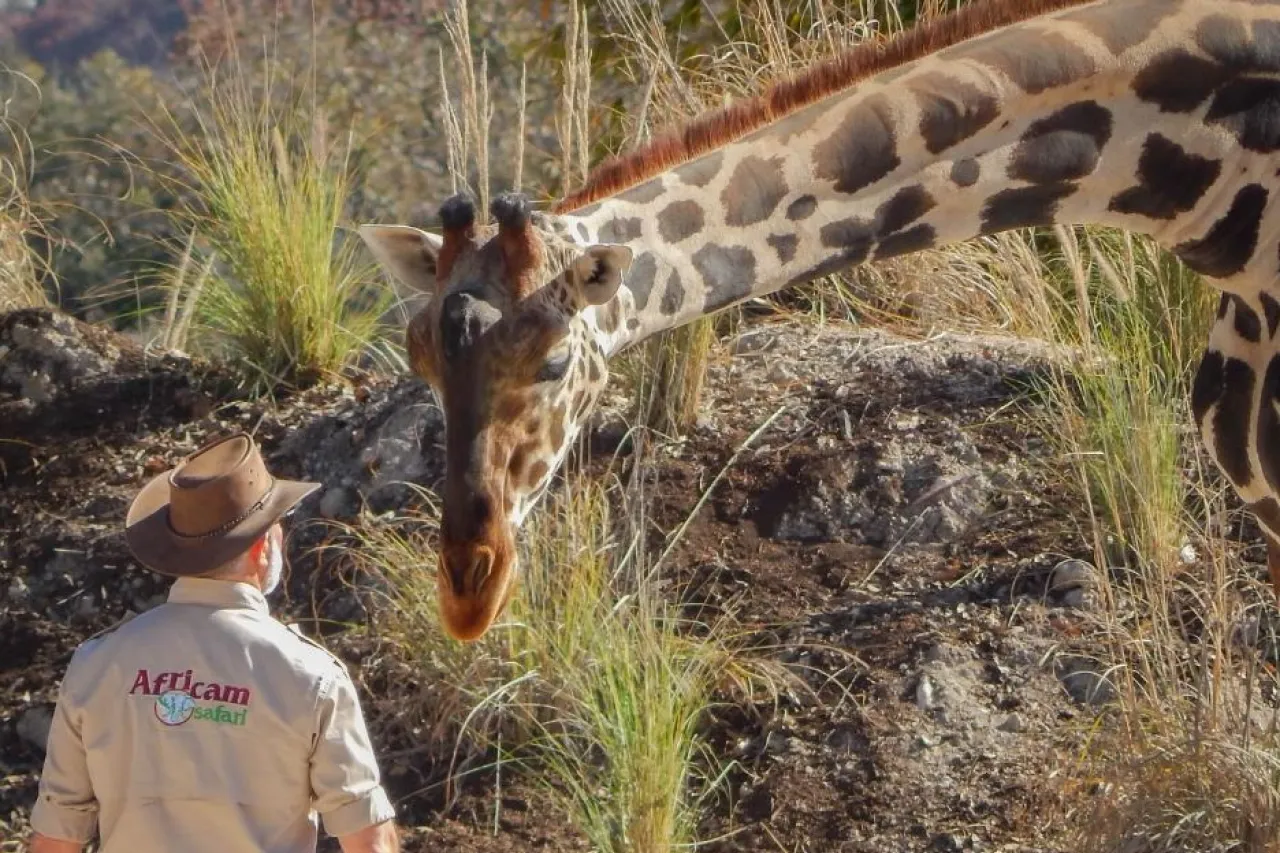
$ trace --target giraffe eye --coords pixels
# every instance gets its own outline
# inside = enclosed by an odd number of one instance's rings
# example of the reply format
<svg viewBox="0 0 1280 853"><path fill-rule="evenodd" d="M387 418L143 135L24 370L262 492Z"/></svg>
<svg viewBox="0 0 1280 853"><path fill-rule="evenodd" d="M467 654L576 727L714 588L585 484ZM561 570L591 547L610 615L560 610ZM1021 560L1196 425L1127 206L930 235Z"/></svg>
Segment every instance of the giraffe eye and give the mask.
<svg viewBox="0 0 1280 853"><path fill-rule="evenodd" d="M536 381L541 382L557 381L563 378L567 372L571 361L570 354L566 352L551 356L544 362L536 377Z"/></svg>

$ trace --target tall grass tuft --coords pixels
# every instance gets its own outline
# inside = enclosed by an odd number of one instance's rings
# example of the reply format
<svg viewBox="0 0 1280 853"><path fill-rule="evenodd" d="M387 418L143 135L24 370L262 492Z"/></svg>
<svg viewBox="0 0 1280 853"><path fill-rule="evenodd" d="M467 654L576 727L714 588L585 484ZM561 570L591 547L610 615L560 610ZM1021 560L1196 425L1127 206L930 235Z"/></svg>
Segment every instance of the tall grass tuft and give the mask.
<svg viewBox="0 0 1280 853"><path fill-rule="evenodd" d="M0 312L29 307L41 307L51 304L41 279L49 270L30 242L31 237L44 236L43 224L32 208L27 193L31 156L30 146L22 129L11 122L7 113L7 100L0 104L0 135L4 141L0 146ZM27 78L12 71L0 71L2 75L20 85L36 85Z"/></svg>
<svg viewBox="0 0 1280 853"><path fill-rule="evenodd" d="M529 599L543 603L537 616L546 621L551 599L572 601L559 622L542 621L532 626L542 659L554 662L554 675L549 686L554 713L542 718L528 754L538 783L563 807L597 851L662 853L693 844L702 800L717 791L716 763L699 738L702 724L718 690L772 683L778 676L744 654L728 632L731 616L712 625L684 623L661 597L645 567L645 549L633 519L613 520L606 493L595 483L581 482L540 515L529 534L529 566L542 566L530 583L540 587ZM606 539L591 531L612 531Z"/></svg>
<svg viewBox="0 0 1280 853"><path fill-rule="evenodd" d="M1037 250L1039 285L1055 296L1043 335L1079 347L1086 356L1048 382L1047 405L1041 413L1044 434L1065 464L1064 489L1080 497L1083 527L1099 570L1090 643L1114 700L1107 710L1109 721L1090 740L1079 769L1097 793L1082 796L1069 818L1069 849L1132 853L1196 850L1272 851L1280 830L1280 744L1273 712L1263 711L1262 694L1277 687L1259 660L1261 595L1221 528L1226 491L1210 472L1186 410L1192 377L1210 325L1215 294L1194 274L1147 239L1104 229L1061 229L1018 236ZM1254 638L1242 643L1242 627L1251 625Z"/></svg>
<svg viewBox="0 0 1280 853"><path fill-rule="evenodd" d="M374 270L356 240L343 232L344 210L354 184L350 137L335 140L315 99L311 84L280 81L270 58L251 70L233 58L218 67L208 67L200 102L191 104L194 125L189 132L172 112L157 119L157 129L185 176L172 214L178 231L194 241L169 279L171 305L185 300L195 286L193 336L245 370L259 389L268 390L280 384L297 386L340 373L367 353L377 339L379 319L389 304L384 291L370 286Z"/></svg>
<svg viewBox="0 0 1280 853"><path fill-rule="evenodd" d="M525 770L525 778L550 796L598 850L656 853L692 844L701 800L719 791L715 762L702 745L700 729L718 691L766 689L785 675L751 658L732 637L728 618L712 626L681 623L638 567L645 551L612 512L610 494L600 482L582 478L550 494L521 541L521 584L502 620L479 642L463 645L450 640L438 624L432 559L436 520L430 508L410 521L343 528L358 543L349 556L386 598L378 623L378 637L393 644L415 672L416 701L397 703L401 713L413 719L420 740L471 758L485 754Z"/></svg>

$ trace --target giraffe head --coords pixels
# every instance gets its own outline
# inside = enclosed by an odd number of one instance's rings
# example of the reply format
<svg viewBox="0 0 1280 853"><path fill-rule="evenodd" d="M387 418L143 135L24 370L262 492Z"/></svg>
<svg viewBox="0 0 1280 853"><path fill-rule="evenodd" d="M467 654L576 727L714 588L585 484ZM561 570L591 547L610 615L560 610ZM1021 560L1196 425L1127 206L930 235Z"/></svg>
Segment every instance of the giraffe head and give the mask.
<svg viewBox="0 0 1280 853"><path fill-rule="evenodd" d="M460 641L480 638L504 608L514 589L516 566L515 530L548 484L606 383L604 336L597 314L609 315L605 326L616 325L618 291L633 254L620 245L580 245L569 240L553 218L532 211L525 197L507 193L494 199L490 209L497 227L479 227L471 199L461 195L448 199L440 209L442 232L439 236L408 226L363 225L360 234L382 266L405 287L424 293L428 300L407 325L406 346L412 369L433 388L445 412L446 462L437 582L441 617L446 630Z"/></svg>

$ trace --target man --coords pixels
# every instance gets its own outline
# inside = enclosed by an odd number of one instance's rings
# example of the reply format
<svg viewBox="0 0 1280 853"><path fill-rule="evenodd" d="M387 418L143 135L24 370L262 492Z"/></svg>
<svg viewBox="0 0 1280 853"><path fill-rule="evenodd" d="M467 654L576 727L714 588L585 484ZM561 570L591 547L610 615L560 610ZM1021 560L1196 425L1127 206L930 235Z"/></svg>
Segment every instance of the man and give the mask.
<svg viewBox="0 0 1280 853"><path fill-rule="evenodd" d="M143 487L128 512L125 537L134 555L150 569L176 578L166 603L82 644L72 659L60 689L32 823L31 853L79 853L97 828L103 853L315 853L318 815L346 853L395 853L398 849L393 810L384 791L353 683L343 665L327 651L270 617L265 597L279 584L283 568L281 517L319 485L272 478L251 438L239 434L210 444Z"/></svg>

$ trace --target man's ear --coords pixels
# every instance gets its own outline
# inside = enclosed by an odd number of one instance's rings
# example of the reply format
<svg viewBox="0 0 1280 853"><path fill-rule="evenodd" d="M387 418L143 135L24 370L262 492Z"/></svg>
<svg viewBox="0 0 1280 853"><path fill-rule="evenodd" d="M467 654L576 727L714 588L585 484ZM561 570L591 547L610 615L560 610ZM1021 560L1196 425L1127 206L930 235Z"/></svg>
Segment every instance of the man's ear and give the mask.
<svg viewBox="0 0 1280 853"><path fill-rule="evenodd" d="M441 237L407 225L379 225L367 224L359 227L360 235L379 263L396 280L412 291L431 294L435 291L437 284L437 263L443 242Z"/></svg>
<svg viewBox="0 0 1280 853"><path fill-rule="evenodd" d="M624 245L602 244L590 247L570 264L570 277L587 305L603 305L615 296L634 257L632 250Z"/></svg>

